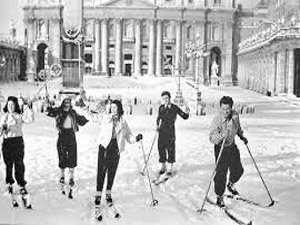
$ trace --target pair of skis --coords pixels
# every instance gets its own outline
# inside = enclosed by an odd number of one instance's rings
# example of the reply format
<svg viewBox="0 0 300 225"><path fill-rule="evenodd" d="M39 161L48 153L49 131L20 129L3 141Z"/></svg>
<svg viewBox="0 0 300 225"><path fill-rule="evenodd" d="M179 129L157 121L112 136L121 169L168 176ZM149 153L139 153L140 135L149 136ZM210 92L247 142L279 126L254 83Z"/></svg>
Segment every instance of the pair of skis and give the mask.
<svg viewBox="0 0 300 225"><path fill-rule="evenodd" d="M68 189L67 186L66 187L65 183L60 183L61 187L61 191L62 195L66 195L67 194L69 199L73 199L73 186L68 186Z"/></svg>
<svg viewBox="0 0 300 225"><path fill-rule="evenodd" d="M32 206L29 193L25 194L16 194L12 192L14 191L11 191L9 192L11 203L12 208L19 208L20 206L18 199L20 199L22 203L24 209L32 209Z"/></svg>
<svg viewBox="0 0 300 225"><path fill-rule="evenodd" d="M117 219L121 218L121 215L119 211L116 206L112 203L108 203L107 205L107 209L109 210L110 217ZM105 214L103 205L97 205L96 203L95 208L95 217L98 221L102 221L104 217L104 213Z"/></svg>
<svg viewBox="0 0 300 225"><path fill-rule="evenodd" d="M156 178L152 180L152 184L153 183L158 186L158 185L163 184L168 181L168 180L174 176L175 175L164 173L163 174L159 174Z"/></svg>
<svg viewBox="0 0 300 225"><path fill-rule="evenodd" d="M207 197L206 201L210 204L214 206L218 207L223 210L228 217L236 223L240 225L251 225L253 221L242 218L236 212L235 214L234 210L230 209L226 206L222 207L219 206L213 201ZM240 201L254 206L265 208L273 206L274 202L273 201L269 204L265 205L251 200L246 198L239 195L227 194L228 195L224 195L224 197L236 200L236 201ZM197 210L197 212L200 212L200 210Z"/></svg>

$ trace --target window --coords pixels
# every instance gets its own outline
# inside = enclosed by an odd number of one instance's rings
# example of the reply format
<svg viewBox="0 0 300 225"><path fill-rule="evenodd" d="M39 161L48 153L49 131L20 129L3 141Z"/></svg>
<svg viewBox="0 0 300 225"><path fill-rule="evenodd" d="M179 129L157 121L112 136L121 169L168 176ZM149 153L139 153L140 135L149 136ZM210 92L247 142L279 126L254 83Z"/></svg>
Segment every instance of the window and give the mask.
<svg viewBox="0 0 300 225"><path fill-rule="evenodd" d="M149 47L147 45L143 45L142 47L143 49L147 49Z"/></svg>
<svg viewBox="0 0 300 225"><path fill-rule="evenodd" d="M115 45L111 44L110 43L109 48L114 48L114 46Z"/></svg>
<svg viewBox="0 0 300 225"><path fill-rule="evenodd" d="M172 46L166 46L165 49L168 50L172 50Z"/></svg>
<svg viewBox="0 0 300 225"><path fill-rule="evenodd" d="M92 57L93 59L92 54L85 54L85 62L88 63L92 63Z"/></svg>
<svg viewBox="0 0 300 225"><path fill-rule="evenodd" d="M190 25L187 29L187 39L191 39L192 37L192 28Z"/></svg>
<svg viewBox="0 0 300 225"><path fill-rule="evenodd" d="M87 49L88 48L91 48L93 46L89 44L86 44Z"/></svg>
<svg viewBox="0 0 300 225"><path fill-rule="evenodd" d="M132 60L132 54L125 54L124 57L125 60Z"/></svg>

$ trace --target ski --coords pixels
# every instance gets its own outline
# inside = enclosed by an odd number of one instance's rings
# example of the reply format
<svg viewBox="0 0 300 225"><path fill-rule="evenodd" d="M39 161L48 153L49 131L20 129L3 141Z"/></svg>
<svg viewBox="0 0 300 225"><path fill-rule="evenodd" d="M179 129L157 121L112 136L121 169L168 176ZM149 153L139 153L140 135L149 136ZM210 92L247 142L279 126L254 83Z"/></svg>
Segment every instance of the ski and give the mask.
<svg viewBox="0 0 300 225"><path fill-rule="evenodd" d="M119 211L116 206L112 203L109 203L108 206L108 208L110 212L112 215L112 217L117 219L121 218L121 215Z"/></svg>
<svg viewBox="0 0 300 225"><path fill-rule="evenodd" d="M164 174L162 175L157 179L153 181L154 184L158 186L158 185L163 184L168 181L171 177L174 177L171 175Z"/></svg>
<svg viewBox="0 0 300 225"><path fill-rule="evenodd" d="M229 194L228 195L224 195L225 197L239 201L241 201L249 204L252 205L264 208L271 207L273 204L264 205L260 203L256 202L246 198L239 195L235 195Z"/></svg>
<svg viewBox="0 0 300 225"><path fill-rule="evenodd" d="M224 206L226 207L219 207L215 202L208 198L205 200L210 204L217 207L223 211L224 211L224 212L231 220L240 225L252 225L252 221L244 221L243 219L239 218L239 217L233 210L228 208L228 207ZM200 212L200 210L197 210L197 212Z"/></svg>
<svg viewBox="0 0 300 225"><path fill-rule="evenodd" d="M30 196L27 192L27 194L21 194L21 198L23 205L24 208L27 209L32 209L31 198L30 200Z"/></svg>
<svg viewBox="0 0 300 225"><path fill-rule="evenodd" d="M66 194L65 185L65 183L60 183L61 194L62 193L64 196Z"/></svg>
<svg viewBox="0 0 300 225"><path fill-rule="evenodd" d="M11 202L11 206L14 208L18 208L19 206L17 199L16 201L16 196L12 193L10 193Z"/></svg>
<svg viewBox="0 0 300 225"><path fill-rule="evenodd" d="M73 199L73 189L71 186L69 189L68 197L69 199Z"/></svg>
<svg viewBox="0 0 300 225"><path fill-rule="evenodd" d="M95 217L98 221L102 221L103 219L103 213L101 209L100 205L95 205Z"/></svg>

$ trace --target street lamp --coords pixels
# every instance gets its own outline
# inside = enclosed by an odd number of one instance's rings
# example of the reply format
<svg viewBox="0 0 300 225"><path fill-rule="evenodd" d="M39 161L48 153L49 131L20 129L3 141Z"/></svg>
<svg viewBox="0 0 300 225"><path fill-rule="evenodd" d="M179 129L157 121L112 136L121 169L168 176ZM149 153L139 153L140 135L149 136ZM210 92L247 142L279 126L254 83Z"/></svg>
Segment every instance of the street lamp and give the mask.
<svg viewBox="0 0 300 225"><path fill-rule="evenodd" d="M3 67L5 66L6 62L6 60L4 56L2 56L2 58L0 62L0 66Z"/></svg>
<svg viewBox="0 0 300 225"><path fill-rule="evenodd" d="M186 50L185 52L188 59L193 58L191 59L196 59L196 61L198 69L198 74L196 74L196 82L197 98L196 102L197 108L201 103L201 93L199 89L200 77L199 61L201 57L204 58L208 57L209 55L209 51L207 51L208 47L209 44L197 45L195 43L189 42L191 43L187 43Z"/></svg>
<svg viewBox="0 0 300 225"><path fill-rule="evenodd" d="M192 58L193 59L197 60L198 74L196 74L196 85L197 91L199 88L200 78L199 61L200 57L205 58L209 56L209 51L207 51L207 46L210 44L197 45L194 43L190 42L186 44L186 49L185 53L188 59Z"/></svg>

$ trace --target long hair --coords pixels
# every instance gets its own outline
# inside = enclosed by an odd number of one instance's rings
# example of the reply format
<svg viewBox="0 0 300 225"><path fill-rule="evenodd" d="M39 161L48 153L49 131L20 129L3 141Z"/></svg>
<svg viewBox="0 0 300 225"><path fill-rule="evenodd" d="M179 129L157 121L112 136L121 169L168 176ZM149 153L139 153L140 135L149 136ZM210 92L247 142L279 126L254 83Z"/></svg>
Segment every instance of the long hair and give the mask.
<svg viewBox="0 0 300 225"><path fill-rule="evenodd" d="M117 112L118 119L119 118L121 118L124 113L123 106L122 107L122 102L119 100L114 100L110 103L112 104L116 104L118 109Z"/></svg>
<svg viewBox="0 0 300 225"><path fill-rule="evenodd" d="M15 112L19 114L21 114L21 110L18 102L18 98L14 96L9 96L6 103L5 108L4 106L3 110L6 114L8 111L8 102L11 101L14 103L15 107L14 113Z"/></svg>

